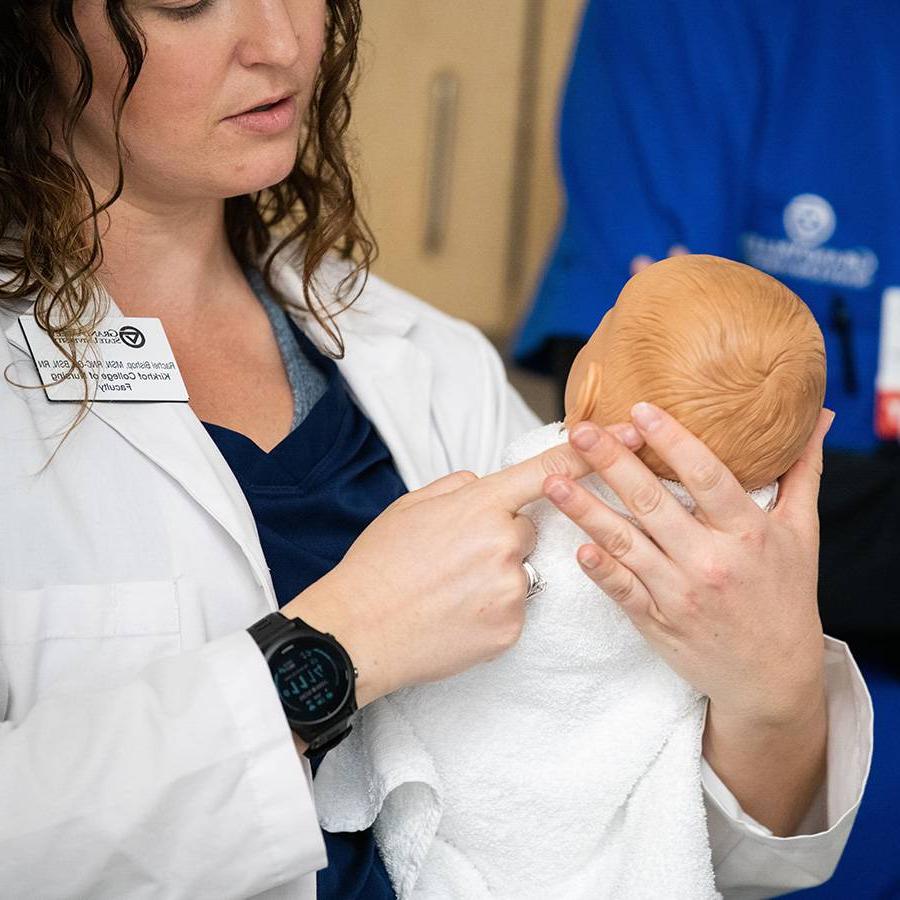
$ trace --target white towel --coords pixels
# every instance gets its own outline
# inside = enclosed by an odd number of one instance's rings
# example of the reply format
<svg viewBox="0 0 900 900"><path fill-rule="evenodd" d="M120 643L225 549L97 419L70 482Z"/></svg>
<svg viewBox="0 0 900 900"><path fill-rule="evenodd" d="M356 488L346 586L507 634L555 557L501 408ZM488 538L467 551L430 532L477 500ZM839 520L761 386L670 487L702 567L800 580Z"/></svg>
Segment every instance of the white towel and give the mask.
<svg viewBox="0 0 900 900"><path fill-rule="evenodd" d="M582 532L548 502L540 501L523 510L534 520L539 538L531 561L548 586L530 602L520 642L501 658L439 683L402 690L365 708L349 738L325 758L314 784L321 825L328 831L356 831L374 824L376 839L399 900L510 898L516 900L597 900L601 898L713 898L715 891L700 777L701 742L705 700L658 658L616 604L597 589L578 568L574 550L586 540ZM524 459L565 440L565 430L557 423L526 434L507 449L504 465ZM584 480L591 490L621 512L625 508L610 489L595 477ZM753 493L759 506L772 507L776 485ZM690 509L694 505L681 484L663 482Z"/></svg>

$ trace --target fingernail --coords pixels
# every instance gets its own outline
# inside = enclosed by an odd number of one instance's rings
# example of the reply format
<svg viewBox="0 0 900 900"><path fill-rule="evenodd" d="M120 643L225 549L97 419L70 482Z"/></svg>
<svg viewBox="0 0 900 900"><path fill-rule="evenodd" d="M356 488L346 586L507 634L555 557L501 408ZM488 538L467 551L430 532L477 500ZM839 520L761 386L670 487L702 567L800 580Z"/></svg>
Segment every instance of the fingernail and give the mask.
<svg viewBox="0 0 900 900"><path fill-rule="evenodd" d="M585 451L591 449L597 442L599 435L599 431L595 426L585 425L575 429L571 437L571 441L576 448Z"/></svg>
<svg viewBox="0 0 900 900"><path fill-rule="evenodd" d="M651 430L660 420L659 410L651 404L644 402L639 402L632 407L631 412L632 421L640 428L646 431Z"/></svg>
<svg viewBox="0 0 900 900"><path fill-rule="evenodd" d="M592 570L598 566L600 561L599 557L594 550L589 549L583 551L579 556L580 563L585 569Z"/></svg>
<svg viewBox="0 0 900 900"><path fill-rule="evenodd" d="M557 481L549 488L548 493L549 497L556 503L562 503L571 495L571 489L564 481Z"/></svg>
<svg viewBox="0 0 900 900"><path fill-rule="evenodd" d="M826 410L829 414L830 418L828 420L826 430L826 435L833 424L836 417L836 413L831 410Z"/></svg>
<svg viewBox="0 0 900 900"><path fill-rule="evenodd" d="M643 443L643 439L637 430L633 425L626 425L619 433L619 437L623 444L630 449L638 449Z"/></svg>

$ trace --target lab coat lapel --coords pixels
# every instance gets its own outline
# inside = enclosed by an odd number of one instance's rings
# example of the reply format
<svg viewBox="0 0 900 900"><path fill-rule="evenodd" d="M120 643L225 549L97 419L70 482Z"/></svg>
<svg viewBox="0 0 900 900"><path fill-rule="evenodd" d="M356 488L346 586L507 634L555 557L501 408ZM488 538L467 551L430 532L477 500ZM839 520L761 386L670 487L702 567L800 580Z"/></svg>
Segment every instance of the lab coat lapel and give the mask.
<svg viewBox="0 0 900 900"><path fill-rule="evenodd" d="M432 360L409 338L416 318L408 309L398 308L395 297L385 296L380 281L370 278L363 294L355 304L337 314L335 321L344 341L345 353L337 362L338 368L363 412L367 415L386 444L406 486L412 491L443 475L440 447L435 445L431 420ZM285 266L275 273L275 284L287 298L303 297L301 278L293 267ZM329 338L317 321L307 314L295 313L295 322L323 350L330 346ZM339 274L331 274L331 279L340 278Z"/></svg>
<svg viewBox="0 0 900 900"><path fill-rule="evenodd" d="M245 497L228 465L192 409L186 403L93 402L89 413L102 421L180 484L186 492L210 514L241 547L273 609L277 608L270 575L262 551L252 514ZM10 342L31 359L17 323L6 332ZM110 317L122 316L120 311L112 301L109 312Z"/></svg>
<svg viewBox="0 0 900 900"><path fill-rule="evenodd" d="M241 547L273 609L277 608L269 571L263 555L252 513L245 497L231 470L196 415L186 403L142 403L94 403L90 412L103 421L180 484L186 492L210 514Z"/></svg>

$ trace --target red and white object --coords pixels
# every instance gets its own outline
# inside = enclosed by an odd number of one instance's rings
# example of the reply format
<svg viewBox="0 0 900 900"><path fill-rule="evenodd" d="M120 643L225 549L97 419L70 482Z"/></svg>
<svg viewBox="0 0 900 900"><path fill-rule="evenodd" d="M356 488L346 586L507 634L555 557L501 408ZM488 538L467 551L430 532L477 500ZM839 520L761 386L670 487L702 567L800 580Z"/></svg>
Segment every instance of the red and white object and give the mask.
<svg viewBox="0 0 900 900"><path fill-rule="evenodd" d="M896 441L900 438L900 287L890 287L884 291L882 303L878 367L876 379L875 418L875 431L880 439Z"/></svg>

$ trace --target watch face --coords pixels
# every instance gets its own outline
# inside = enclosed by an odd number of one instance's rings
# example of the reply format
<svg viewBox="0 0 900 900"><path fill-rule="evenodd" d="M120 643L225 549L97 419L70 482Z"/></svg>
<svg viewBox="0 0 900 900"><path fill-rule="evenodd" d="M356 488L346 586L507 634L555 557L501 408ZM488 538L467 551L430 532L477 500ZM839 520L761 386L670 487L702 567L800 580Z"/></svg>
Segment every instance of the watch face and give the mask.
<svg viewBox="0 0 900 900"><path fill-rule="evenodd" d="M269 660L269 665L282 702L291 720L305 724L314 724L330 718L344 703L350 690L346 661L336 648L327 641L310 635L292 640L278 648Z"/></svg>

